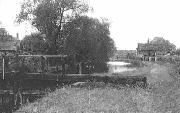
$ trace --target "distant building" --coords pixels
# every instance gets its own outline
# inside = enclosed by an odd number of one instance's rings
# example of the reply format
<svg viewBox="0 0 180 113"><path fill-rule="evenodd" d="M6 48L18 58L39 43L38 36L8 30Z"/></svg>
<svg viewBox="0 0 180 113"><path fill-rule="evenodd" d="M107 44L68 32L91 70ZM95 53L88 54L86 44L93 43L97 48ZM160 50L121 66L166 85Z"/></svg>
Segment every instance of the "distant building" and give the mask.
<svg viewBox="0 0 180 113"><path fill-rule="evenodd" d="M136 48L137 52L137 55L141 57L143 59L141 60L148 61L156 61L156 59L157 55L158 55L162 54L159 49L159 45L151 44L149 43L149 39L147 43L138 43L138 47Z"/></svg>
<svg viewBox="0 0 180 113"><path fill-rule="evenodd" d="M17 37L13 37L6 32L4 28L0 28L0 51L8 51L6 50L11 51L16 51L18 46L19 46L20 42L19 38Z"/></svg>

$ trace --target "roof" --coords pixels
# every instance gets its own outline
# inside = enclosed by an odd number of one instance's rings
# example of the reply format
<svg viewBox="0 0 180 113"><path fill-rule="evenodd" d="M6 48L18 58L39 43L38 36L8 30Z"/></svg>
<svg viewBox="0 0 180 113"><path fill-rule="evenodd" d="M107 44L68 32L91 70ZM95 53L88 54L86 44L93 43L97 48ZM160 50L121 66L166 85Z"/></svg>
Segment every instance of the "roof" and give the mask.
<svg viewBox="0 0 180 113"><path fill-rule="evenodd" d="M159 47L158 49L158 45L146 43L145 44L141 43L138 43L138 46L137 50L140 51L146 51L144 50L148 51L146 50L158 51Z"/></svg>

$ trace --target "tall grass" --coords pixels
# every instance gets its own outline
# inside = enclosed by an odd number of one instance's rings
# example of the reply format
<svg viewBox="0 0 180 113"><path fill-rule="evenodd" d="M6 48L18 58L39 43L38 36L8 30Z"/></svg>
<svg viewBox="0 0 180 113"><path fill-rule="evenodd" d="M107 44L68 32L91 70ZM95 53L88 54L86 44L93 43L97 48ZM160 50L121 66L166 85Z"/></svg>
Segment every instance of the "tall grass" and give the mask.
<svg viewBox="0 0 180 113"><path fill-rule="evenodd" d="M32 113L155 113L153 106L153 101L151 95L146 91L142 89L138 88L134 89L126 88L121 88L119 89L108 86L105 88L97 88L90 90L86 88L73 88L67 87L64 89L59 89L43 98L43 99L38 101L34 103L32 103L24 107L17 111L17 113L19 112Z"/></svg>
<svg viewBox="0 0 180 113"><path fill-rule="evenodd" d="M43 98L42 99L35 102L36 103L31 103L23 107L17 111L15 112L18 113L22 112L25 113L179 113L180 111L178 101L177 99L180 98L180 92L177 92L178 87L180 86L178 82L177 81L176 85L163 83L158 86L159 87L154 87L147 89L135 88L131 88L118 86L114 86L110 84L106 85L106 87L103 83L97 84L99 83L89 83L80 88L74 87L73 88L68 86L60 89L58 89L54 92L48 94ZM167 85L165 90L163 86Z"/></svg>

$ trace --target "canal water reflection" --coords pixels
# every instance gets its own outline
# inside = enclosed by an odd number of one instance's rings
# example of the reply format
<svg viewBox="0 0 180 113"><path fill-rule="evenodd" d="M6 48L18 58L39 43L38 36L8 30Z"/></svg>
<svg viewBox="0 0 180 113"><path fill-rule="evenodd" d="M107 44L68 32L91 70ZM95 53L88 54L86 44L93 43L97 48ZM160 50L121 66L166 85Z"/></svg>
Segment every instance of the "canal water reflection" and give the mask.
<svg viewBox="0 0 180 113"><path fill-rule="evenodd" d="M132 71L137 69L135 67L127 66L131 64L130 63L122 62L115 61L113 62L108 62L107 64L109 68L109 73L119 73L127 71Z"/></svg>

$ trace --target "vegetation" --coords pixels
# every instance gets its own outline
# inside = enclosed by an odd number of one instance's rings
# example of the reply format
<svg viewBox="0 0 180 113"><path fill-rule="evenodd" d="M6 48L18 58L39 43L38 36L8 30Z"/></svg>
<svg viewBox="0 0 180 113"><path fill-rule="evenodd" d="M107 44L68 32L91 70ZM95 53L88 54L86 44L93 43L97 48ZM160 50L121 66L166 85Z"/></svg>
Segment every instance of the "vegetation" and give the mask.
<svg viewBox="0 0 180 113"><path fill-rule="evenodd" d="M21 111L23 112L30 113L50 113L54 112L58 113L59 112L64 113L68 112L69 113L80 113L84 112L88 113L93 112L91 113L100 112L120 112L127 113L132 112L153 113L152 104L150 94L147 93L147 92L140 89L133 89L135 90L129 89L120 89L122 90L115 89L109 86L110 87L103 88L99 88L91 90L86 89L72 88L60 89L52 93L51 93L44 98L43 99L24 107L17 111L17 113Z"/></svg>
<svg viewBox="0 0 180 113"><path fill-rule="evenodd" d="M32 54L47 54L48 50L47 52L48 48L48 43L45 41L43 36L39 33L35 33L30 35L25 36L23 40L21 41L20 48L21 51L26 52Z"/></svg>
<svg viewBox="0 0 180 113"><path fill-rule="evenodd" d="M157 49L162 52L165 53L169 53L176 50L176 46L172 43L169 42L169 40L166 40L162 37L155 37L151 42L150 40L150 44L153 44L159 47Z"/></svg>
<svg viewBox="0 0 180 113"><path fill-rule="evenodd" d="M147 89L132 88L117 86L110 84L98 83L94 82L89 84L83 84L84 86L80 88L73 88L69 86L64 88L58 89L54 92L50 93L43 98L34 103L30 103L29 105L23 107L16 112L21 111L29 113L64 112L75 112L79 113L86 112L117 112L128 113L132 112L141 113L173 113L180 112L179 109L180 92L178 90L180 86L179 81L178 63L172 64L169 62L176 62L179 58L170 58L168 56L159 58L159 61L168 61L163 64L157 64L151 63L147 64L143 67L139 67L136 71L122 73L122 75L132 75L130 76L138 75L147 76L149 85ZM21 12L18 17L19 22L30 20L32 24L39 32L39 33L26 36L21 43L21 49L24 51L35 54L41 53L42 54L59 54L63 53L76 58L77 62L91 62L95 68L97 72L102 72L107 70L106 63L109 59L115 50L114 43L110 37L109 24L106 20L99 20L82 15L87 12L89 8L88 5L78 0L36 0L32 1L28 0L22 5ZM150 43L158 46L159 50L166 53L175 50L175 45L160 37L155 37ZM124 58L133 59L137 59L134 53L128 53L122 56ZM135 65L140 65L140 62L134 62Z"/></svg>
<svg viewBox="0 0 180 113"><path fill-rule="evenodd" d="M100 20L81 15L88 11L89 7L86 3L81 2L78 0L38 0L33 1L27 1L22 5L21 12L17 18L17 21L20 22L30 20L32 24L39 32L25 37L21 43L21 50L33 54L66 54L73 58L70 59L76 58L76 63L83 62L90 62L95 68L94 72L103 72L108 70L106 63L113 54L115 49L114 41L110 38L109 23L104 20Z"/></svg>
<svg viewBox="0 0 180 113"><path fill-rule="evenodd" d="M176 48L175 54L179 56L180 54L180 48L178 48L177 50Z"/></svg>
<svg viewBox="0 0 180 113"><path fill-rule="evenodd" d="M0 28L0 42L6 42L13 41L17 40L17 39L13 37L13 36L9 34L5 28Z"/></svg>
<svg viewBox="0 0 180 113"><path fill-rule="evenodd" d="M136 53L136 50L117 50L112 58L112 60L117 59L117 60L120 59L128 59L128 54L133 56L133 58Z"/></svg>
<svg viewBox="0 0 180 113"><path fill-rule="evenodd" d="M96 72L100 71L101 73L103 70L107 70L106 64L106 63L113 54L115 50L114 41L110 38L109 23L108 23L103 20L101 22L97 19L90 18L86 16L80 16L82 17L78 17L70 22L64 26L64 32L65 30L67 37L66 35L65 47L67 54L72 55L76 54L78 62L82 62L83 61L88 62L89 60L96 70ZM101 67L102 69L99 68Z"/></svg>
<svg viewBox="0 0 180 113"><path fill-rule="evenodd" d="M21 7L21 11L17 18L18 23L19 22L30 21L33 26L42 34L45 34L44 40L47 42L49 47L47 48L50 55L51 54L58 54L61 48L59 47L63 46L65 37L63 37L63 25L70 21L70 19L72 19L77 16L79 16L84 13L88 11L89 8L87 4L84 3L79 0L36 0L32 1L30 0L26 0L22 6Z"/></svg>

